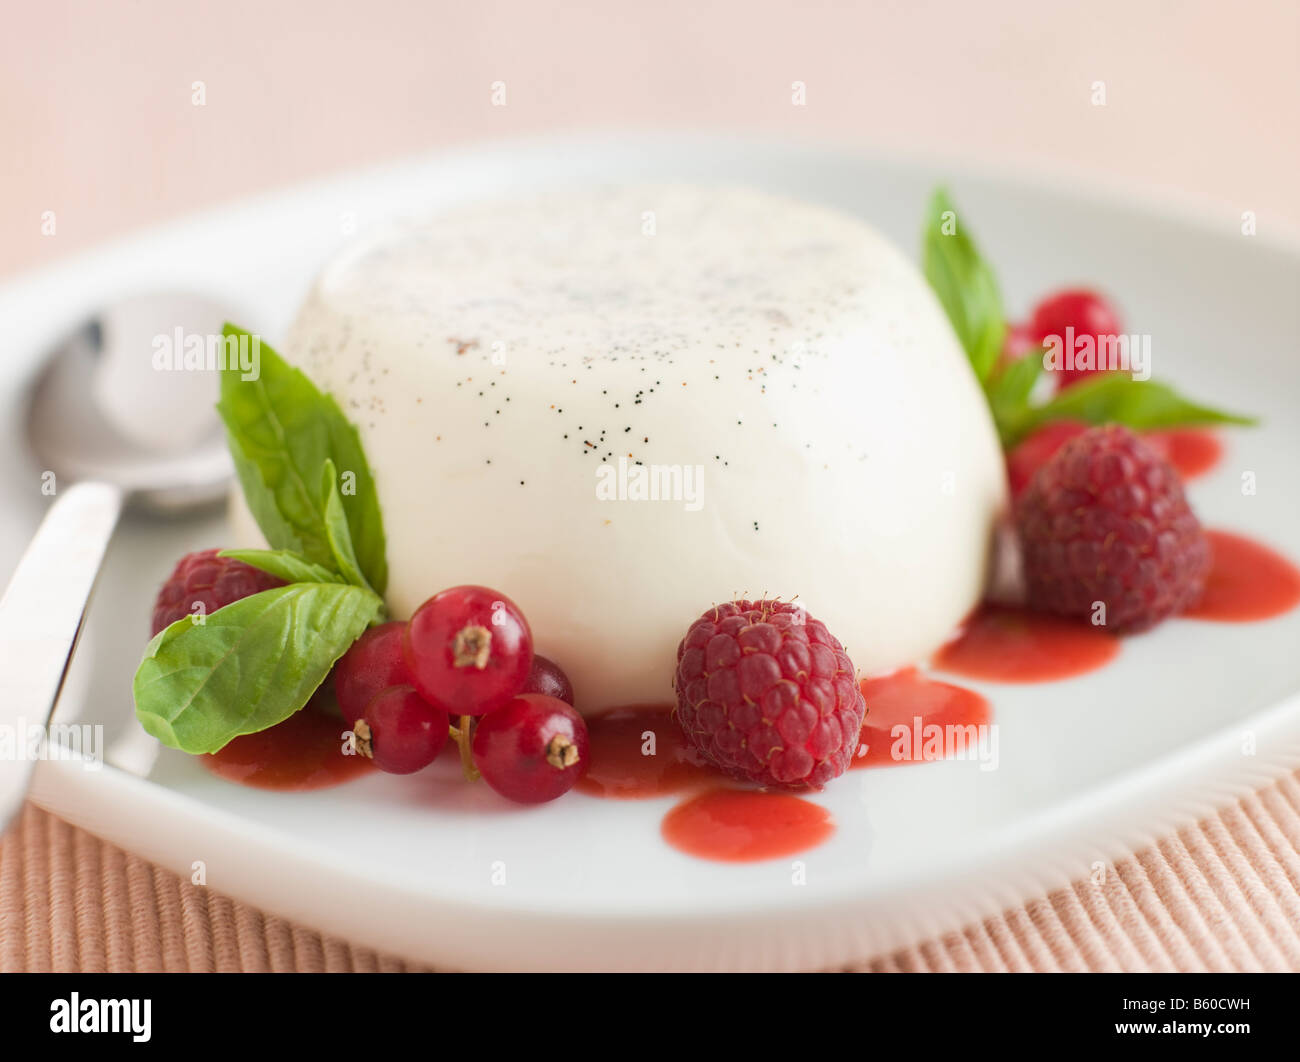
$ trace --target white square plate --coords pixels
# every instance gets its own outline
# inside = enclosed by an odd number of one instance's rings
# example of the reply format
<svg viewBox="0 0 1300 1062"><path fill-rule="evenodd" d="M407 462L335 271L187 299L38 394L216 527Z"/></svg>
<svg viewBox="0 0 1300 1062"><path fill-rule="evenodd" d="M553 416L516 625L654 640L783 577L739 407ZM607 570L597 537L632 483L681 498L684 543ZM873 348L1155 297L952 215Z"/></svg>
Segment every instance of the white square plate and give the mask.
<svg viewBox="0 0 1300 1062"><path fill-rule="evenodd" d="M578 793L536 810L510 806L483 787L458 784L452 763L439 762L420 781L376 775L336 789L273 794L220 781L187 756L134 741L119 746L102 770L54 760L38 765L33 797L49 810L187 877L200 860L211 888L359 943L452 968L777 969L827 967L905 943L1022 901L1203 813L1300 761L1300 610L1268 622L1234 625L1175 620L1126 643L1106 668L1071 681L1026 686L968 683L991 699L1001 738L997 771L967 761L855 772L811 798L830 809L839 827L830 842L801 856L806 884L795 884L790 860L726 865L687 858L661 841L658 823L675 799L605 802ZM190 289L243 309L242 323L277 341L349 214L358 224L552 182L659 177L735 181L828 203L860 215L910 250L917 248L924 205L933 186L945 179L973 222L1015 316L1036 296L1068 281L1093 283L1117 295L1132 329L1152 335L1154 374L1204 399L1261 416L1261 428L1229 432L1223 462L1189 491L1205 524L1243 532L1300 558L1300 359L1300 254L1267 236L1245 237L1232 210L1195 222L1155 208L1050 187L808 147L691 134L545 140L489 147L311 184L150 231L0 287L6 373L0 381L4 514L0 519L0 571L9 572L44 509L37 468L23 452L17 416L22 386L41 351L88 311L136 291ZM129 693L156 588L182 552L226 541L221 518L172 526L129 517L116 534L57 718L104 724L108 743L136 732ZM1242 494L1241 472L1254 472L1259 492Z"/></svg>

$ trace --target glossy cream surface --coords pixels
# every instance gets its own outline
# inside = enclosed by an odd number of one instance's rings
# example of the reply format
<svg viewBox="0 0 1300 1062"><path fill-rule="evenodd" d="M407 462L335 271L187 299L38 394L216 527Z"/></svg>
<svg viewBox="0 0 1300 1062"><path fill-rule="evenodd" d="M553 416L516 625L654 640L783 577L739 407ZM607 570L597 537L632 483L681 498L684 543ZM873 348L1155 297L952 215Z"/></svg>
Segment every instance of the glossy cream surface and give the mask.
<svg viewBox="0 0 1300 1062"><path fill-rule="evenodd" d="M484 583L512 597L530 618L538 650L557 659L573 678L581 710L670 698L676 646L692 620L711 604L743 595L795 598L842 640L858 668L868 673L918 660L940 643L978 599L984 585L995 517L1005 501L1002 461L985 402L944 314L913 264L863 222L833 210L733 187L656 185L580 188L470 207L373 233L328 262L300 313L282 352L337 398L359 428L378 483L388 538L390 611L403 618L435 591L460 583ZM256 537L246 514L240 513L243 538Z"/></svg>

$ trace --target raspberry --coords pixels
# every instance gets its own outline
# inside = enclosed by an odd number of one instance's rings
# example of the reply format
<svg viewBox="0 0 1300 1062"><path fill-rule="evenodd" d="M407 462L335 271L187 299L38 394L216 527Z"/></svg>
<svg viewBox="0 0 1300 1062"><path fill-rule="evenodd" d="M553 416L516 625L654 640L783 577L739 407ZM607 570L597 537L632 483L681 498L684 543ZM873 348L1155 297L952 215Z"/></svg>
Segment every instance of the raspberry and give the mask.
<svg viewBox="0 0 1300 1062"><path fill-rule="evenodd" d="M191 614L195 604L202 602L206 615L235 601L262 591L284 585L283 581L238 560L217 557L219 550L211 549L188 554L181 559L158 593L152 617L152 636L156 634L174 622Z"/></svg>
<svg viewBox="0 0 1300 1062"><path fill-rule="evenodd" d="M1104 625L1117 632L1142 630L1193 604L1204 590L1211 559L1211 544L1186 500L1180 479L1170 464L1129 429L1113 424L1094 428L1068 441L1042 466L1016 504L1015 517L1021 543L1029 604L1034 608L1065 616L1094 618L1097 604L1105 604Z"/></svg>
<svg viewBox="0 0 1300 1062"><path fill-rule="evenodd" d="M855 751L866 707L852 665L840 642L820 623L796 605L772 600L741 600L708 609L690 628L679 646L674 685L677 695L676 716L686 737L712 763L735 776L763 785L795 789L817 787L845 772Z"/></svg>

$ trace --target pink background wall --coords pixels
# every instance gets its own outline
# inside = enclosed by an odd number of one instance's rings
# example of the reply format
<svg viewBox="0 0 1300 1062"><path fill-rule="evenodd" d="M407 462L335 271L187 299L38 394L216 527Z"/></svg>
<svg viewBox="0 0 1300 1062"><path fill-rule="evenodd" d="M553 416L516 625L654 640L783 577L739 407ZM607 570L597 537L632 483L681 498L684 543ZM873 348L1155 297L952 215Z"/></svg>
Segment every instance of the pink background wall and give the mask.
<svg viewBox="0 0 1300 1062"><path fill-rule="evenodd" d="M1026 0L771 3L764 0L526 3L503 0L367 0L363 2L2 0L4 33L0 35L0 275L16 272L148 223L312 175L479 139L585 126L682 126L796 132L816 138L1075 174L1258 212L1262 225L1300 226L1300 5L1293 0L1094 0L1060 3ZM508 106L490 106L490 84L506 81ZM808 83L807 107L790 105L793 80ZM41 213L56 211L57 235L41 235ZM1107 106L1091 105L1092 82L1105 81ZM194 81L206 82L206 106L190 103Z"/></svg>

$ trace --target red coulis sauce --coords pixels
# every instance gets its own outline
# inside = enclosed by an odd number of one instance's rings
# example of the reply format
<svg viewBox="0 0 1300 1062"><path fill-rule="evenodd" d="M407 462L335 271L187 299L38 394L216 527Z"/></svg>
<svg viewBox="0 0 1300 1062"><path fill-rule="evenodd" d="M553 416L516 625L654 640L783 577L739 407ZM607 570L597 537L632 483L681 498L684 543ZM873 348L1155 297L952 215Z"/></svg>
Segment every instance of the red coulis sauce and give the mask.
<svg viewBox="0 0 1300 1062"><path fill-rule="evenodd" d="M747 862L785 857L820 845L834 833L834 821L827 809L792 794L745 789L728 783L687 744L667 704L625 706L589 719L591 765L577 788L590 795L615 799L644 799L699 789L666 813L660 829L666 842L680 851L712 861ZM937 650L932 662L939 670L991 681L1025 683L1056 681L1101 668L1119 652L1119 638L1087 623L1006 606L985 604L972 613L959 636ZM372 770L370 760L342 754L344 722L334 715L306 708L270 730L237 738L217 753L199 757L208 770L229 781L273 790L307 790L342 784ZM860 683L869 708L851 769L923 762L936 758L914 739L928 727L979 727L992 721L989 701L973 691L929 677L910 667ZM1276 552L1245 537L1222 531L1209 531L1215 558L1203 600L1185 614L1189 618L1229 622L1269 619L1300 605L1300 569ZM1218 439L1202 431L1158 432L1172 460L1186 477L1212 468L1220 453ZM959 755L969 734L955 728L941 755ZM914 740L901 744L894 730L906 726Z"/></svg>
<svg viewBox="0 0 1300 1062"><path fill-rule="evenodd" d="M1213 550L1213 560L1205 592L1200 601L1183 615L1189 618L1227 622L1246 622L1270 618L1286 612L1300 604L1300 569L1275 551L1246 537L1218 530L1207 530Z"/></svg>
<svg viewBox="0 0 1300 1062"><path fill-rule="evenodd" d="M1142 437L1157 448L1175 468L1182 479L1187 480L1208 473L1219 461L1223 452L1223 446L1218 436L1210 431L1202 429L1169 429L1144 432Z"/></svg>
<svg viewBox="0 0 1300 1062"><path fill-rule="evenodd" d="M674 848L699 858L727 862L751 862L783 857L813 848L828 839L834 833L834 822L826 808L789 794L717 787L692 797L674 807L664 818L661 828L662 837Z"/></svg>
<svg viewBox="0 0 1300 1062"><path fill-rule="evenodd" d="M360 755L344 755L342 733L348 729L342 718L307 707L268 730L235 738L218 752L197 757L206 768L223 779L259 788L286 791L319 789L344 783L372 770L372 761Z"/></svg>
<svg viewBox="0 0 1300 1062"><path fill-rule="evenodd" d="M646 799L717 781L720 772L705 765L697 752L688 745L667 703L621 707L588 719L590 766L576 788L594 796L619 799Z"/></svg>
<svg viewBox="0 0 1300 1062"><path fill-rule="evenodd" d="M590 766L576 788L593 796L616 799L647 799L692 789L704 789L673 807L662 820L661 833L666 842L680 851L710 861L747 862L778 858L817 846L835 831L827 809L792 795L733 787L721 772L705 763L686 741L667 703L619 707L589 719Z"/></svg>
<svg viewBox="0 0 1300 1062"><path fill-rule="evenodd" d="M933 666L939 670L984 680L1014 683L1033 683L1059 680L1092 671L1108 663L1119 651L1120 639L1102 628L1083 622L1007 606L985 604L976 609L957 637L940 648L933 657Z"/></svg>
<svg viewBox="0 0 1300 1062"><path fill-rule="evenodd" d="M933 680L923 675L913 666L886 675L862 680L860 686L868 709L860 735L858 752L849 769L919 763L960 754L966 747L969 734L964 728L988 725L991 719L990 703L979 694L959 686ZM926 742L933 726L952 728L952 742L945 740L941 755L928 755ZM906 735L895 733L895 727L906 727Z"/></svg>

